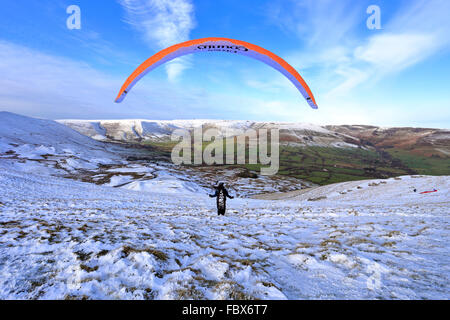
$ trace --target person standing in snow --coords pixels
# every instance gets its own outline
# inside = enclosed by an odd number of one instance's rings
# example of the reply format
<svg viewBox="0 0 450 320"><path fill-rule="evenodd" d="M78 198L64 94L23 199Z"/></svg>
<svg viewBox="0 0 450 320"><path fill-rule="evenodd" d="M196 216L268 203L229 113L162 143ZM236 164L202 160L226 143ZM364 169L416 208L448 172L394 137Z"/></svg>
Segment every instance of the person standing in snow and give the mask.
<svg viewBox="0 0 450 320"><path fill-rule="evenodd" d="M213 187L215 188L215 193L212 195L208 195L211 197L216 197L217 205L218 215L225 215L226 207L226 199L227 197L231 199L235 198L234 197L229 195L228 190L224 187L224 183L220 182L217 186Z"/></svg>

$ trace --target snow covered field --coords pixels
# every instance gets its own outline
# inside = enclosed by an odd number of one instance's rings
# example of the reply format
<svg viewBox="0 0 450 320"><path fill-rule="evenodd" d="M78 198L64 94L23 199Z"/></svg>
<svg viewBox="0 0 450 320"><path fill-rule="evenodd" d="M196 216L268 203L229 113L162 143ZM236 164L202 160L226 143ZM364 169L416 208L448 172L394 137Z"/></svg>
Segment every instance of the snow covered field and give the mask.
<svg viewBox="0 0 450 320"><path fill-rule="evenodd" d="M180 195L138 192L78 182L60 178L39 176L10 171L0 174L0 299L77 299L81 298L104 299L234 299L238 298L299 299L399 298L432 299L449 297L450 256L448 247L449 217L448 202L428 204L400 205L341 205L336 207L296 201L275 201L244 199L230 200L227 216L216 216L213 200L203 195Z"/></svg>
<svg viewBox="0 0 450 320"><path fill-rule="evenodd" d="M279 194L270 201L243 197L229 200L227 215L218 217L215 210L215 200L208 197L199 182L204 177L189 169L184 172L153 163L147 165L126 162L120 154L127 152L123 148L93 140L52 121L38 120L0 112L0 299L323 299L446 299L450 298L449 199L450 186L449 177L407 176L383 180L355 181ZM93 183L84 183L61 177L68 172L74 175L90 173ZM270 185L267 191L275 191L277 180L253 180ZM439 192L422 195L418 192L436 188ZM295 183L287 180L278 183Z"/></svg>

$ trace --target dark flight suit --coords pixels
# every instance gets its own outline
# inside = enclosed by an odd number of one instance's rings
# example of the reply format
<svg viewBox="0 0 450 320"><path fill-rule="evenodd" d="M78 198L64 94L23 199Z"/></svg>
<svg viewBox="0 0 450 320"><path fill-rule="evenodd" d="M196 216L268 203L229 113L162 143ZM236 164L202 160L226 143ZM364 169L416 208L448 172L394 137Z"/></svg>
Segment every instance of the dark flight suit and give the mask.
<svg viewBox="0 0 450 320"><path fill-rule="evenodd" d="M220 187L217 187L214 195L208 195L211 197L216 197L218 215L225 215L226 207L226 199L227 197L231 199L235 198L234 197L229 195L228 191L222 186L218 186Z"/></svg>

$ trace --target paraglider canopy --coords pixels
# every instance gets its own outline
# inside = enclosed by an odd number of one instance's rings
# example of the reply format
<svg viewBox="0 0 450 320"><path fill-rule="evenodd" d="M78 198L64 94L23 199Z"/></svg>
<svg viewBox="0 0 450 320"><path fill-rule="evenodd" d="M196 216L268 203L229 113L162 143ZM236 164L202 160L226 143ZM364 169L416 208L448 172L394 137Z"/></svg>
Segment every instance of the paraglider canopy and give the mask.
<svg viewBox="0 0 450 320"><path fill-rule="evenodd" d="M204 52L212 52L216 51L244 55L258 60L263 62L277 70L290 80L301 93L308 103L313 109L317 109L317 105L314 97L309 87L297 71L283 59L271 52L259 46L243 41L225 38L218 38L210 37L183 42L164 49L160 51L145 61L130 75L122 86L114 102L120 103L130 91L133 86L145 75L152 70L165 63L178 57L193 53Z"/></svg>
<svg viewBox="0 0 450 320"><path fill-rule="evenodd" d="M420 194L424 194L437 192L438 190L434 188L433 190L426 191L420 192Z"/></svg>

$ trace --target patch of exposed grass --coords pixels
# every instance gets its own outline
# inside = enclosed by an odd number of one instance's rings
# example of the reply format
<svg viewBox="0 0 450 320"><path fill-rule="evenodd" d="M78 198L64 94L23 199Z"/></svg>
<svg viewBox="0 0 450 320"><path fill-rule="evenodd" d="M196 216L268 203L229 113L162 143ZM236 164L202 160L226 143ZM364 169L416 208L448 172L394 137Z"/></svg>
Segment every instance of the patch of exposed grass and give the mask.
<svg viewBox="0 0 450 320"><path fill-rule="evenodd" d="M396 242L392 241L389 241L385 242L381 245L384 247L391 247L395 246Z"/></svg>
<svg viewBox="0 0 450 320"><path fill-rule="evenodd" d="M339 246L341 245L340 241L333 239L325 239L327 240L323 240L320 244L320 246L324 247L335 246Z"/></svg>
<svg viewBox="0 0 450 320"><path fill-rule="evenodd" d="M105 249L97 253L97 257L101 257L104 256L109 253L109 250L105 250Z"/></svg>
<svg viewBox="0 0 450 320"><path fill-rule="evenodd" d="M82 261L86 261L91 257L92 253L93 252L87 253L83 251L76 251L73 253L77 256L78 260Z"/></svg>
<svg viewBox="0 0 450 320"><path fill-rule="evenodd" d="M83 270L87 272L92 272L97 271L99 267L98 266L90 267L84 264L82 264L81 263L80 268Z"/></svg>
<svg viewBox="0 0 450 320"><path fill-rule="evenodd" d="M134 253L145 252L154 256L158 259L164 261L166 261L168 258L167 254L164 253L164 252L151 248L137 249L130 246L124 246L122 249L122 251L125 255L127 257L132 253Z"/></svg>

